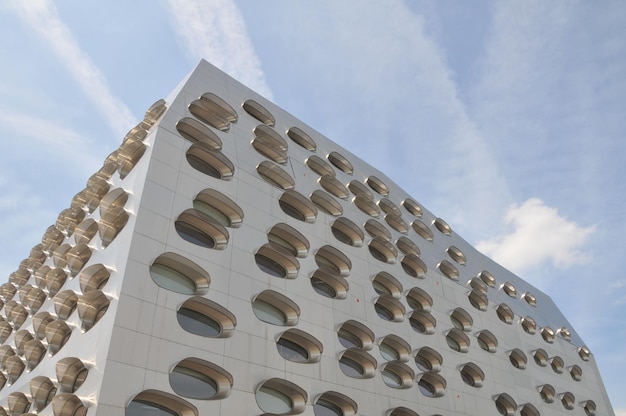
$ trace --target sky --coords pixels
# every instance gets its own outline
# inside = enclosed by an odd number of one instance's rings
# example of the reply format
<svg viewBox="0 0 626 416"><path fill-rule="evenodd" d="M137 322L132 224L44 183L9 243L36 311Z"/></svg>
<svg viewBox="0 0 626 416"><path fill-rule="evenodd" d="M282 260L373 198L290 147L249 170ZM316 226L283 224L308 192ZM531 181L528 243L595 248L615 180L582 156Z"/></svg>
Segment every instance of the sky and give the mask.
<svg viewBox="0 0 626 416"><path fill-rule="evenodd" d="M58 0L1 0L0 13L0 282L5 282L60 213L153 102L168 95L203 57L389 176L430 211L442 218L467 241L552 297L595 356L617 416L626 416L626 320L626 247L619 236L626 232L626 1L529 0L521 1L333 0L260 2L256 0L146 0L105 2Z"/></svg>

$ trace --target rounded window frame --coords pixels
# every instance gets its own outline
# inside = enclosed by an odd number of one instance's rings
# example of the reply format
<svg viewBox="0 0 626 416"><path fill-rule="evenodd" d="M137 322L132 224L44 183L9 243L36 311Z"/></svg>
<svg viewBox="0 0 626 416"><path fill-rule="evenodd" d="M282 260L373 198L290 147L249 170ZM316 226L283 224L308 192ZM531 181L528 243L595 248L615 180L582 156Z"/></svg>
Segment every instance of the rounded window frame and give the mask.
<svg viewBox="0 0 626 416"><path fill-rule="evenodd" d="M252 298L251 304L255 315L260 321L273 325L282 326L294 326L298 323L300 315L300 309L298 305L286 296L269 289L261 292ZM282 320L280 324L278 320L272 321L262 319L257 312L262 304L267 305L268 309L274 310L282 314Z"/></svg>
<svg viewBox="0 0 626 416"><path fill-rule="evenodd" d="M279 354L285 359L291 361L301 363L316 363L320 361L323 353L323 345L317 338L306 332L296 328L292 328L285 331L277 338L276 343ZM304 360L296 360L286 357L281 350L279 343L281 339L294 344L306 351L307 355Z"/></svg>
<svg viewBox="0 0 626 416"><path fill-rule="evenodd" d="M187 332L196 335L211 338L227 338L233 336L237 323L236 316L224 307L213 301L199 296L195 296L185 300L177 310L177 320L181 328ZM215 335L204 335L199 331L193 332L188 329L181 323L180 316L182 315L187 318L195 320L214 329L214 326L206 323L194 317L181 313L182 309L187 310L194 314L197 314L211 321L217 325L219 329Z"/></svg>
<svg viewBox="0 0 626 416"><path fill-rule="evenodd" d="M150 276L153 282L159 287L174 293L189 295L202 295L207 293L211 280L209 273L205 271L202 267L192 261L181 255L173 252L166 252L161 254L153 260L150 266ZM176 291L160 284L155 279L156 268L163 268L175 273L180 276L193 286L193 290L189 291ZM166 277L162 278L157 274L159 280L164 279L169 279Z"/></svg>
<svg viewBox="0 0 626 416"><path fill-rule="evenodd" d="M229 396L233 385L233 378L231 374L224 369L213 363L196 357L189 357L180 361L173 366L169 373L169 384L173 391L178 395L187 399L202 400L220 400ZM211 385L216 391L209 396L203 397L198 397L184 394L184 389L178 388L175 384L175 379L173 380L173 374L182 374L188 377L191 377L200 382Z"/></svg>

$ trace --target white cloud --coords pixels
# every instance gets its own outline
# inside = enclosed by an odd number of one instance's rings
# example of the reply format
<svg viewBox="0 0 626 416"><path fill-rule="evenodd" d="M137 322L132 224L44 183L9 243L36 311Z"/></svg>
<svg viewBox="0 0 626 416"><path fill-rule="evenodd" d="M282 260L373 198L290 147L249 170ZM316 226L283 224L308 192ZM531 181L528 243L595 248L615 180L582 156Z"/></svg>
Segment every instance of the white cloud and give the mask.
<svg viewBox="0 0 626 416"><path fill-rule="evenodd" d="M562 217L555 208L549 207L537 198L532 198L520 205L513 205L507 212L504 219L505 224L514 228L510 233L498 236L490 240L480 241L477 245L477 249L518 274L531 269L549 261L558 268L565 269L578 264L585 264L591 260L589 255L582 250L587 239L595 230L595 226L583 227Z"/></svg>
<svg viewBox="0 0 626 416"><path fill-rule="evenodd" d="M0 229L5 237L6 242L0 245L2 252L0 259L0 275L6 279L17 267L19 260L27 255L29 247L39 240L45 229L42 223L43 219L50 220L54 218L54 211L37 190L32 188L29 183L24 181L8 172L0 171L2 178L0 182Z"/></svg>
<svg viewBox="0 0 626 416"><path fill-rule="evenodd" d="M615 416L626 416L626 408L623 408L619 409L614 409L615 413Z"/></svg>
<svg viewBox="0 0 626 416"><path fill-rule="evenodd" d="M610 289L617 289L621 288L626 287L626 279L622 279L615 281L607 286Z"/></svg>
<svg viewBox="0 0 626 416"><path fill-rule="evenodd" d="M238 9L232 0L214 0L209 2L202 0L169 0L169 5L175 21L175 29L188 52L195 59L205 59L244 84L265 97L271 99L271 92L265 80L260 61L248 36L244 21Z"/></svg>
<svg viewBox="0 0 626 416"><path fill-rule="evenodd" d="M82 173L87 174L92 171L102 163L101 158L93 153L92 140L81 135L67 128L50 121L14 112L0 107L0 124L4 131L14 132L18 135L28 137L31 141L31 145L37 145L37 154L44 154L48 157L53 156L61 160L67 160L68 164Z"/></svg>
<svg viewBox="0 0 626 416"><path fill-rule="evenodd" d="M136 123L136 119L126 105L111 93L103 75L86 53L82 50L69 29L61 20L53 3L49 0L30 0L15 2L20 15L28 25L44 39L58 56L60 60L80 85L84 92L92 102L105 117L113 130L120 135L124 135L132 125Z"/></svg>
<svg viewBox="0 0 626 416"><path fill-rule="evenodd" d="M318 2L288 2L278 10L255 10L255 19L249 19L252 33L256 25L265 27L255 30L263 36L268 31L279 33L282 28L290 28L289 36L278 35L269 43L259 44L258 50L263 56L274 57L277 49L285 59L266 62L284 73L285 82L274 87L281 101L307 117L303 119L346 148L382 171L469 239L485 238L484 230L492 229L493 218L498 218L511 201L506 179L500 172L499 163L483 134L482 127L475 122L468 111L440 45L425 30L423 16L410 10L405 2L322 1ZM271 29L266 28L266 21L272 21Z"/></svg>

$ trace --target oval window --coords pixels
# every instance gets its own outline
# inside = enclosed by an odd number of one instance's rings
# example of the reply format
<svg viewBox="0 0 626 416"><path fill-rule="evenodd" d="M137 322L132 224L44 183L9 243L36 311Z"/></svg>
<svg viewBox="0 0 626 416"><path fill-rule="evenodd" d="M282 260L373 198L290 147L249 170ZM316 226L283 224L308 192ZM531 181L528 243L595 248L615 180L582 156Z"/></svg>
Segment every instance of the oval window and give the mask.
<svg viewBox="0 0 626 416"><path fill-rule="evenodd" d="M221 333L221 327L218 322L208 316L189 308L181 307L177 313L177 318L179 323L183 329L194 334L207 337L218 337Z"/></svg>
<svg viewBox="0 0 626 416"><path fill-rule="evenodd" d="M338 335L339 340L342 345L347 348L362 348L363 344L360 338L348 330L342 328L339 330Z"/></svg>
<svg viewBox="0 0 626 416"><path fill-rule="evenodd" d="M210 277L201 267L182 256L169 252L161 255L156 259L150 267L150 274L153 281L159 286L165 289L178 293L190 295L194 294L203 293L209 287Z"/></svg>
<svg viewBox="0 0 626 416"><path fill-rule="evenodd" d="M179 235L185 240L194 244L209 248L213 248L215 245L215 241L208 235L202 232L198 229L186 223L177 223L176 229Z"/></svg>
<svg viewBox="0 0 626 416"><path fill-rule="evenodd" d="M265 290L256 296L252 303L253 312L258 319L269 324L284 326L295 326L299 321L300 310L297 304L285 296L277 292L270 290Z"/></svg>
<svg viewBox="0 0 626 416"><path fill-rule="evenodd" d="M232 336L237 323L236 318L229 310L216 303L203 297L196 296L185 301L181 306L177 312L177 319L181 327L186 331L199 336L224 338Z"/></svg>
<svg viewBox="0 0 626 416"><path fill-rule="evenodd" d="M157 285L168 290L178 293L190 295L194 294L196 291L196 286L194 282L186 276L174 269L162 264L153 264L150 269L150 273L153 280Z"/></svg>
<svg viewBox="0 0 626 416"><path fill-rule="evenodd" d="M402 379L398 374L392 371L391 371L387 368L385 368L381 374L384 382L387 386L394 388L400 388L402 385L403 380Z"/></svg>
<svg viewBox="0 0 626 416"><path fill-rule="evenodd" d="M315 276L311 276L311 284L316 293L329 298L337 298L337 293L333 287L327 282Z"/></svg>
<svg viewBox="0 0 626 416"><path fill-rule="evenodd" d="M392 346L388 344L384 343L380 344L379 349L381 355L385 360L392 361L398 360L400 359L400 355L398 351Z"/></svg>
<svg viewBox="0 0 626 416"><path fill-rule="evenodd" d="M134 399L129 405L126 409L125 416L143 416L147 415L154 416L178 416L178 413L164 407L159 406L155 403Z"/></svg>
<svg viewBox="0 0 626 416"><path fill-rule="evenodd" d="M261 253L257 253L255 256L255 260L259 268L266 273L276 277L282 278L286 277L287 273L284 267L280 263L265 255Z"/></svg>
<svg viewBox="0 0 626 416"><path fill-rule="evenodd" d="M319 362L323 349L321 342L311 335L303 331L296 329L289 329L281 335L277 342L277 348L280 355L284 358L291 361L302 363L312 363Z"/></svg>
<svg viewBox="0 0 626 416"><path fill-rule="evenodd" d="M258 300L253 303L253 310L257 318L262 321L270 324L277 325L285 325L286 320L286 316L281 310L274 306L261 300Z"/></svg>
<svg viewBox="0 0 626 416"><path fill-rule="evenodd" d="M445 394L446 384L446 380L440 375L436 373L430 372L425 372L421 377L418 382L419 389L424 396L429 397L441 397Z"/></svg>
<svg viewBox="0 0 626 416"><path fill-rule="evenodd" d="M318 400L314 406L314 412L315 416L343 416L344 414L341 408L333 403L325 400Z"/></svg>
<svg viewBox="0 0 626 416"><path fill-rule="evenodd" d="M408 361L411 353L411 346L405 340L394 334L389 334L382 339L379 344L379 352L384 359L388 361L399 361L403 362Z"/></svg>
<svg viewBox="0 0 626 416"><path fill-rule="evenodd" d="M179 362L169 375L169 381L172 388L178 395L188 398L203 400L222 399L228 396L232 387L233 381L232 375L222 368L210 362L194 357L189 357Z"/></svg>
<svg viewBox="0 0 626 416"><path fill-rule="evenodd" d="M410 388L413 384L413 380L415 375L413 370L406 365L398 362L391 362L386 364L381 373L384 383L389 387L399 389L403 389Z"/></svg>
<svg viewBox="0 0 626 416"><path fill-rule="evenodd" d="M213 398L216 394L218 390L216 382L208 376L196 370L189 368L178 366L170 373L169 379L170 384L175 392L180 395L188 398L205 400Z"/></svg>
<svg viewBox="0 0 626 416"><path fill-rule="evenodd" d="M373 331L361 323L353 320L348 320L342 324L338 331L338 338L341 344L342 345L347 348L356 348L364 350L368 350L372 349L375 335L374 335Z"/></svg>
<svg viewBox="0 0 626 416"><path fill-rule="evenodd" d="M206 214L212 218L221 225L227 227L231 227L231 222L229 217L221 211L213 206L199 199L195 199L193 202L193 207L197 210Z"/></svg>
<svg viewBox="0 0 626 416"><path fill-rule="evenodd" d="M130 403L126 409L125 416L144 416L148 415L153 416L198 416L198 412L195 407L181 398L175 395L156 390L145 390L137 395ZM53 400L53 407L56 405Z"/></svg>
<svg viewBox="0 0 626 416"><path fill-rule="evenodd" d="M263 411L274 414L286 414L290 412L292 407L292 402L289 396L277 390L264 386L259 389L256 395L257 404Z"/></svg>
<svg viewBox="0 0 626 416"><path fill-rule="evenodd" d="M344 356L340 359L339 364L340 368L344 374L350 377L356 378L360 378L364 375L364 370L362 366L357 362L348 357Z"/></svg>
<svg viewBox="0 0 626 416"><path fill-rule="evenodd" d="M290 361L299 362L308 362L309 356L307 349L295 342L285 338L280 338L277 342L277 348L280 355L284 358Z"/></svg>
<svg viewBox="0 0 626 416"><path fill-rule="evenodd" d="M314 403L313 410L315 416L354 416L357 412L357 405L355 401L348 397L340 393L332 391L328 391L321 394Z"/></svg>
<svg viewBox="0 0 626 416"><path fill-rule="evenodd" d="M258 406L267 414L279 415L284 414L288 414L292 415L304 412L308 396L306 392L298 386L286 380L274 378L262 383L256 390L256 401Z"/></svg>

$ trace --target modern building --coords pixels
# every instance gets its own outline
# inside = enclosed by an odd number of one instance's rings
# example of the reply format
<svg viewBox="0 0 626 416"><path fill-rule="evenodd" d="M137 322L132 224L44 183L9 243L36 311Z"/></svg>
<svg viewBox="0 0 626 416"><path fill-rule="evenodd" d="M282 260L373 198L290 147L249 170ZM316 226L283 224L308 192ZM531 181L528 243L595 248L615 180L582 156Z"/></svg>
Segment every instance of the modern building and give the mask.
<svg viewBox="0 0 626 416"><path fill-rule="evenodd" d="M446 223L421 205L385 175L203 60L167 99L156 102L62 212L0 290L0 415L109 416L295 415L444 416L481 415L614 415L592 354L548 296L475 250Z"/></svg>

